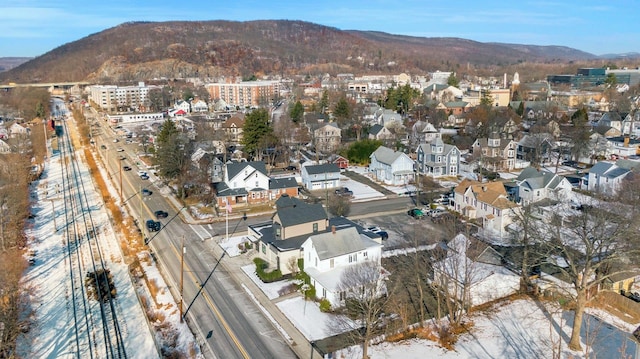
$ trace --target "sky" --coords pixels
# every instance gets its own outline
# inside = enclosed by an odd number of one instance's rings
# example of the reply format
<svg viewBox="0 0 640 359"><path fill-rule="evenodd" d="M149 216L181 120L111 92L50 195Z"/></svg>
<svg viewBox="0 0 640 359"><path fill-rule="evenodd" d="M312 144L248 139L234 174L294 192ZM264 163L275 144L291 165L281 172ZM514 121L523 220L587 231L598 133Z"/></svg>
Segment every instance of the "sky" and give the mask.
<svg viewBox="0 0 640 359"><path fill-rule="evenodd" d="M26 56L33 57L41 55L57 47L126 22L136 21L215 20L247 21L254 20L301 20L346 30L369 30L420 37L457 37L483 42L496 42L541 45L556 45L567 46L598 55L610 53L640 52L640 27L636 25L640 12L637 0L617 0L611 1L579 0L565 1L557 0L509 1L487 0L482 1L420 0L325 0L321 1L285 0L228 1L223 4L204 0L169 1L165 0L114 0L97 2L72 0L0 0L0 57Z"/></svg>

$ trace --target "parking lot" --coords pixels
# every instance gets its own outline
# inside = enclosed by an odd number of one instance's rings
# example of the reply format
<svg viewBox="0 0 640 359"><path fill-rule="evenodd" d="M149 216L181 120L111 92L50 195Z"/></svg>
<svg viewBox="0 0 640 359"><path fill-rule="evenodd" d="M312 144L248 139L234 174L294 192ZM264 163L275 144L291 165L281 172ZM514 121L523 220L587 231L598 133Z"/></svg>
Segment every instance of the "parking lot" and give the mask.
<svg viewBox="0 0 640 359"><path fill-rule="evenodd" d="M389 236L387 240L383 241L384 246L384 250L396 249L406 247L411 247L434 244L444 240L449 240L457 233L455 228L460 228L451 220L434 223L428 215L419 219L415 219L405 213L376 216L360 219L356 221L365 227L376 226L382 230L387 232Z"/></svg>

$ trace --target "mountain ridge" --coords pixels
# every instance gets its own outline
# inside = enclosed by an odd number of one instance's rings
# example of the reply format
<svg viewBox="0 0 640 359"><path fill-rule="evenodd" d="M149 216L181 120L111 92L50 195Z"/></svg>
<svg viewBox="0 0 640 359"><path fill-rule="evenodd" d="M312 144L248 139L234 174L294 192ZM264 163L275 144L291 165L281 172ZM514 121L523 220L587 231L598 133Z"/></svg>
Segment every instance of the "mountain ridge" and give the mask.
<svg viewBox="0 0 640 359"><path fill-rule="evenodd" d="M568 47L494 43L486 43L451 37L415 37L374 31L344 30L307 22L291 20L260 20L243 22L222 20L205 21L127 22L63 45L7 71L0 73L0 81L23 82L77 81L106 82L123 82L165 77L170 78L236 76L300 73L384 73L443 70L455 70L464 66L485 67L505 66L528 62L550 63L598 59L595 55Z"/></svg>

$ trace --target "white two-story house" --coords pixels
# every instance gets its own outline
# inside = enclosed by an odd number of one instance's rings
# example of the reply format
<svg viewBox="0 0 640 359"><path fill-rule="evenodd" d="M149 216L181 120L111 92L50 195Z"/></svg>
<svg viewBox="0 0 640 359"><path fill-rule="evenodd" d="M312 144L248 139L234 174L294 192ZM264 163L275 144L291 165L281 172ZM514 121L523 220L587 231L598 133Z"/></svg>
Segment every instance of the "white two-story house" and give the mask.
<svg viewBox="0 0 640 359"><path fill-rule="evenodd" d="M571 183L563 176L546 171L538 170L532 166L524 169L516 179L517 186L516 201L524 206L546 199L561 201L568 199L572 189Z"/></svg>
<svg viewBox="0 0 640 359"><path fill-rule="evenodd" d="M414 179L414 161L407 155L401 152L392 150L383 146L381 146L369 156L371 160L369 167L369 171L373 173L375 180L392 185L404 185Z"/></svg>
<svg viewBox="0 0 640 359"><path fill-rule="evenodd" d="M421 144L417 150L417 169L419 173L434 177L451 176L457 176L459 172L460 160L460 150L454 145L445 144L442 140L440 133L437 133L435 138L429 143Z"/></svg>
<svg viewBox="0 0 640 359"><path fill-rule="evenodd" d="M486 234L492 235L496 235L500 237L506 234L505 227L513 221L515 212L520 206L509 200L504 186L502 182L481 182L465 179L454 189L454 210L471 219L477 219L482 226Z"/></svg>
<svg viewBox="0 0 640 359"><path fill-rule="evenodd" d="M345 268L366 261L374 261L380 266L382 245L363 234L359 233L355 226L344 229L337 229L333 225L331 231L312 235L302 244L303 260L303 269L309 276L312 284L316 290L316 295L321 298L325 298L331 303L332 307L338 307L342 305L347 294L340 290L342 274Z"/></svg>
<svg viewBox="0 0 640 359"><path fill-rule="evenodd" d="M216 197L219 208L223 208L228 204L232 206L242 203L250 204L263 203L275 200L285 193L292 197L298 196L298 186L295 177L275 178L270 178L267 174L266 168L264 162L258 161L251 162L235 162L227 163L224 172L223 181L216 184Z"/></svg>

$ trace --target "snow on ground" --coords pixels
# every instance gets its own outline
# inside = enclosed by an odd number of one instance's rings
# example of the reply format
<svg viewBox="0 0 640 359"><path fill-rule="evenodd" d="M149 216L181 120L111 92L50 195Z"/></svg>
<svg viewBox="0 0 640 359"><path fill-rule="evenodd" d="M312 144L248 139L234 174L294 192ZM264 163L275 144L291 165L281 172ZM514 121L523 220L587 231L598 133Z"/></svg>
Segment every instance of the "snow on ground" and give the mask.
<svg viewBox="0 0 640 359"><path fill-rule="evenodd" d="M31 290L29 298L31 309L33 313L31 330L18 343L18 351L22 357L75 357L75 332L73 314L69 301L68 258L63 236L64 206L61 190L62 182L60 156L55 153L46 165L41 179L36 185L33 212L37 215L33 227L25 231L30 241L30 249L36 251L36 263L26 271L23 282ZM128 273L128 267L123 259L104 208L101 204L99 207L94 206L91 213L95 226L99 228L97 238L102 244L103 255L116 283L117 293L116 306L123 334L127 356L131 358L146 358L159 357L153 338ZM88 191L89 201L99 202L96 191ZM89 357L88 348L82 348L80 357ZM87 169L82 165L83 178L90 178ZM85 181L85 186L90 187L91 181ZM60 231L56 231L55 224Z"/></svg>
<svg viewBox="0 0 640 359"><path fill-rule="evenodd" d="M263 292L268 298L272 300L277 298L280 296L279 291L291 283L290 281L280 281L269 283L265 283L261 281L258 277L255 272L255 265L252 264L241 267L243 271Z"/></svg>
<svg viewBox="0 0 640 359"><path fill-rule="evenodd" d="M277 303L278 307L305 337L310 341L322 339L344 331L340 323L349 323L349 320L343 317L339 320L333 315L321 312L318 303L313 301L305 301L301 295L293 298L286 299ZM356 324L351 324L354 328Z"/></svg>
<svg viewBox="0 0 640 359"><path fill-rule="evenodd" d="M241 251L239 247L240 244L248 242L251 243L250 239L246 236L237 236L233 237L229 237L228 240L223 237L219 240L219 244L222 249L226 252L228 257L235 257L241 254Z"/></svg>
<svg viewBox="0 0 640 359"><path fill-rule="evenodd" d="M577 358L586 357L585 353L569 351L567 345L571 332L572 316L570 312L543 309L539 304L530 300L523 299L498 305L489 311L474 314L471 318L474 324L470 333L461 335L453 351L447 351L433 341L421 339L414 339L393 343L384 343L368 347L371 359L394 358L410 359L429 358L455 358L459 359L476 358L553 358L554 350L561 353L562 358ZM636 347L628 338L630 334L605 323L590 315L585 315L582 334L583 349L587 348L587 342L592 351L588 357L610 358L616 357L632 357ZM343 351L345 359L361 358L361 351L359 347L352 347ZM562 341L557 340L562 336Z"/></svg>
<svg viewBox="0 0 640 359"><path fill-rule="evenodd" d="M362 202L370 200L385 199L386 197L385 195L377 191L368 185L362 183L351 179L345 176L341 175L340 178L340 186L349 188L353 193L353 202Z"/></svg>

